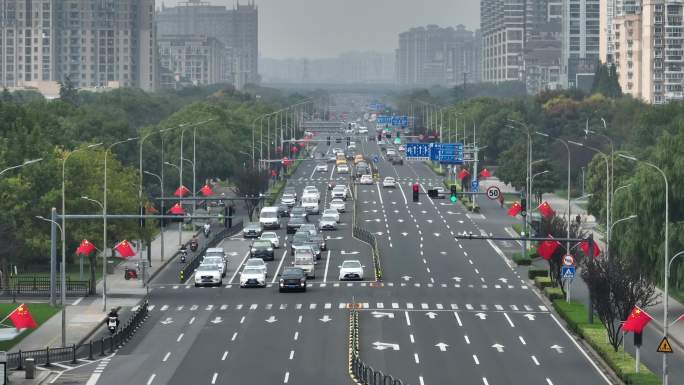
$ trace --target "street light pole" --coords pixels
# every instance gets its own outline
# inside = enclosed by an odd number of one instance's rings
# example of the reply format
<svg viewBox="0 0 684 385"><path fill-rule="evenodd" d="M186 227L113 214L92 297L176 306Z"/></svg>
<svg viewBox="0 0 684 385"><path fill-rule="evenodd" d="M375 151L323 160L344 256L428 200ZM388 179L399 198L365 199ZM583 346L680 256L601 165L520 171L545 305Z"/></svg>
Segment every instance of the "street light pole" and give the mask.
<svg viewBox="0 0 684 385"><path fill-rule="evenodd" d="M95 143L82 148L78 148L66 154L62 162L62 221L61 225L62 239L62 254L61 277L61 294L62 316L61 339L62 347L66 347L66 269L66 248L65 237L66 225L65 221L66 217L65 206L65 168L67 160L75 153L82 150L95 148L96 147L102 145L102 143Z"/></svg>
<svg viewBox="0 0 684 385"><path fill-rule="evenodd" d="M166 162L163 164L176 168L179 172L179 178L180 180L180 176L181 170L179 166L171 163L170 162ZM182 234L180 230L179 231L178 245L180 246L182 243ZM181 225L182 227L182 220L179 225L179 230ZM179 196L179 203L181 202L181 198ZM182 194L182 189L181 192Z"/></svg>
<svg viewBox="0 0 684 385"><path fill-rule="evenodd" d="M37 159L29 160L22 163L22 164L9 167L4 169L5 170L0 171L0 176L7 172L11 170L17 169L31 164L36 163L43 160L43 158L39 158Z"/></svg>
<svg viewBox="0 0 684 385"><path fill-rule="evenodd" d="M568 142L562 139L558 138L553 138L554 139L560 142L565 146L567 153L567 203L568 201L567 208L568 217L567 220L567 238L570 238L571 216L571 155L569 146ZM552 137L548 134L537 131L537 134L548 138L552 138ZM569 254L570 250L570 245L569 240L566 245L566 250Z"/></svg>
<svg viewBox="0 0 684 385"><path fill-rule="evenodd" d="M155 177L159 180L160 184L160 194L161 202L164 202L164 193L163 172L161 176L147 171L143 171L144 173ZM164 235L163 222L160 218L160 237L161 245L160 249L161 255L161 262L165 261L164 260L164 248L165 244L164 239ZM165 215L165 213L162 209L162 215Z"/></svg>
<svg viewBox="0 0 684 385"><path fill-rule="evenodd" d="M527 136L527 156L525 190L525 198L527 206L525 210L529 212L529 208L531 204L530 199L531 190L532 162L532 142L530 128L525 124L512 119L508 119L509 122L521 125ZM525 213L523 220L523 231L525 237L529 237L528 232L528 213ZM522 257L527 256L527 241L523 239L522 246ZM464 122L464 141L466 137L465 134L465 119ZM508 126L512 128L517 128L513 126Z"/></svg>
<svg viewBox="0 0 684 385"><path fill-rule="evenodd" d="M638 159L635 157L622 154L617 154L622 158L636 162L642 163L658 171L663 178L665 186L665 233L664 256L664 294L663 333L664 338L668 338L669 326L668 321L669 303L668 288L669 282L669 185L667 176L663 170L654 164L650 162ZM663 385L668 385L669 378L668 371L668 364L667 353L663 353L662 368Z"/></svg>

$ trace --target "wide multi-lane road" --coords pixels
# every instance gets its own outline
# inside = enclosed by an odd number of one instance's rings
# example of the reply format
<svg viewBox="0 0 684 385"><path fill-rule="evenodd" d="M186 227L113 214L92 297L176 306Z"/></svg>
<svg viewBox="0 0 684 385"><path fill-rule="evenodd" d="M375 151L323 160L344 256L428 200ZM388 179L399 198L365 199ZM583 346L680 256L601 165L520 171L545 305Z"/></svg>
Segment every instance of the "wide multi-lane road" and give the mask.
<svg viewBox="0 0 684 385"><path fill-rule="evenodd" d="M135 384L352 384L348 370L348 306L356 302L360 308L361 358L368 364L409 384L602 384L610 382L570 336L502 252L509 244L455 240L454 234L465 231L505 233L502 223L488 223L487 213L501 208L483 201L483 215L467 215L462 206L428 198L425 190L442 182L421 162L394 166L385 160L377 144L356 136L357 147L370 159L377 154L380 179L390 175L399 181L396 188L383 188L381 183L357 186L357 222L377 236L382 258L383 282L375 282L370 247L352 237L353 200L349 199L338 230L325 232L329 245L316 266L316 276L306 293L278 293L277 273L292 262L284 229L279 231L282 247L276 250L276 260L268 263L269 283L267 288L243 289L239 287L239 272L248 254L250 242L237 236L224 240L221 245L230 255L229 267L221 288L195 288L191 279L183 284L174 279L178 265L174 262L151 284L150 317L132 340L113 356L78 369L89 385L130 383ZM299 191L311 184L327 194L321 198L322 210L331 199L326 187L329 180L348 184L348 175L339 175L334 171L314 172L316 161L305 161L287 183ZM366 267L364 282L338 282L338 267L344 259L359 259ZM420 202L412 202L410 185L416 181L423 187ZM330 146L319 141L316 151L330 154ZM331 147L346 147L333 141Z"/></svg>

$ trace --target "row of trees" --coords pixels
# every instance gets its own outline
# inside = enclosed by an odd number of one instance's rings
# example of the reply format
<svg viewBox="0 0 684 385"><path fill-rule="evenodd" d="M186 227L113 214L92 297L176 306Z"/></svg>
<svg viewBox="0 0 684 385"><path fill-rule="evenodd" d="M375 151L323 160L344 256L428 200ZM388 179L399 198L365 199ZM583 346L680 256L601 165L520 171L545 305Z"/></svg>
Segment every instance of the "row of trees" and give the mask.
<svg viewBox="0 0 684 385"><path fill-rule="evenodd" d="M139 137L155 130L208 120L212 121L197 128L197 189L209 178L230 178L238 171L251 167L251 159L240 151L250 153L252 124L256 117L274 111L303 98L295 94L284 94L254 87L246 92L238 92L231 88L199 88L170 93L149 94L138 90L123 89L105 93L77 92L65 83L59 100L47 101L37 94L3 92L0 99L0 169L22 163L25 159L44 158L41 162L4 174L0 179L0 245L0 269L5 277L11 263L30 269L47 269L49 265L49 224L36 219L37 215L49 217L51 207L61 208L62 159L72 150L81 149L70 156L65 168L66 212L71 213L100 213L101 209L93 203L80 198L84 195L102 202L103 192L105 150L110 144L128 138ZM138 172L139 152L138 141L116 145L108 155L108 213L136 213L140 204L138 197ZM86 238L102 248L101 221L75 221L67 221L67 255L71 256L81 239ZM108 223L109 238L112 242L123 239L149 239L156 226L150 221L141 233L137 220L117 221ZM158 174L161 166L161 134L154 134L144 142L143 169ZM165 161L179 165L180 151L180 129L164 133ZM144 176L144 203L160 206L152 197L159 196L159 180ZM179 184L177 171L169 166L165 171L165 195L170 195ZM185 131L184 158L192 159L192 128ZM182 184L192 188L192 167L186 162ZM104 143L91 149L83 149L87 144ZM267 101L260 100L259 93L267 94Z"/></svg>

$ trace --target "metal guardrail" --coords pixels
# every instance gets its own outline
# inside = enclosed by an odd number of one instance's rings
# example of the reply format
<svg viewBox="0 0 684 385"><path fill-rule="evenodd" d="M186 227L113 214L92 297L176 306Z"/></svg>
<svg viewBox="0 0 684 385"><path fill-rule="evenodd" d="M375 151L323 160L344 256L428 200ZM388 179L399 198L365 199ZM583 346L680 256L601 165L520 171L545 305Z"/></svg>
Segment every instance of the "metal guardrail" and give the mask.
<svg viewBox="0 0 684 385"><path fill-rule="evenodd" d="M215 235L200 249L194 254L194 258L186 263L184 267L180 269L178 275L182 284L191 275L201 262L202 256L207 249L216 245L225 238L232 236L240 232L243 227L242 221L237 221L232 227L223 229ZM189 250L189 243L186 248Z"/></svg>
<svg viewBox="0 0 684 385"><path fill-rule="evenodd" d="M359 350L359 328L358 311L355 303L353 307L350 311L350 323L349 346L349 372L351 377L357 384L366 385L403 385L402 381L380 371L375 370L364 362L360 357Z"/></svg>
<svg viewBox="0 0 684 385"><path fill-rule="evenodd" d="M43 349L16 352L7 354L7 367L22 371L26 359L33 358L36 365L51 366L53 362L70 361L73 363L77 363L79 359L95 360L95 356L104 356L112 353L125 345L142 325L148 316L148 300L146 296L132 317L127 320L124 326L111 336L79 345L74 344L68 347L61 347L55 348L47 347Z"/></svg>
<svg viewBox="0 0 684 385"><path fill-rule="evenodd" d="M0 296L9 297L37 297L50 295L50 279L48 276L36 275L22 275L18 276L10 276L7 283L7 287L0 290ZM66 283L66 296L88 296L91 291L91 280L72 280L67 278ZM61 293L61 285L57 285L57 294Z"/></svg>
<svg viewBox="0 0 684 385"><path fill-rule="evenodd" d="M354 185L354 211L352 231L354 237L368 244L371 248L372 256L374 267L376 281L382 281L383 274L380 253L376 237L369 231L358 225L356 213L358 209L357 189L357 185Z"/></svg>

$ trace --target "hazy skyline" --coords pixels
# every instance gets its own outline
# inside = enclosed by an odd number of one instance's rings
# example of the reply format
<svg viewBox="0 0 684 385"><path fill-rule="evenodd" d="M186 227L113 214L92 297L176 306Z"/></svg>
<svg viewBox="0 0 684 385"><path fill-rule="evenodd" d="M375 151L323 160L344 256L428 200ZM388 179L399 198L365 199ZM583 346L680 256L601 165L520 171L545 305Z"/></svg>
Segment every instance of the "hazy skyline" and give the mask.
<svg viewBox="0 0 684 385"><path fill-rule="evenodd" d="M479 28L479 0L254 0L259 8L259 52L261 56L271 58L317 58L334 57L346 51L361 51L394 52L398 44L398 34L412 27L434 24L444 27L462 24L471 30ZM205 0L212 4L233 7L237 0ZM157 5L175 6L179 0L156 0ZM240 0L240 4L246 4L248 0Z"/></svg>

